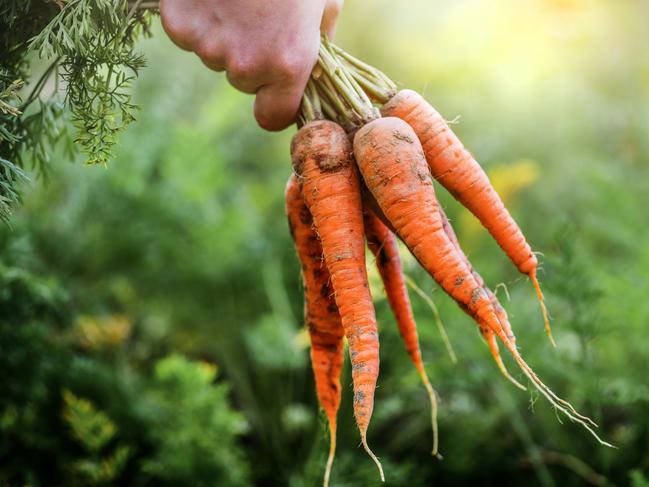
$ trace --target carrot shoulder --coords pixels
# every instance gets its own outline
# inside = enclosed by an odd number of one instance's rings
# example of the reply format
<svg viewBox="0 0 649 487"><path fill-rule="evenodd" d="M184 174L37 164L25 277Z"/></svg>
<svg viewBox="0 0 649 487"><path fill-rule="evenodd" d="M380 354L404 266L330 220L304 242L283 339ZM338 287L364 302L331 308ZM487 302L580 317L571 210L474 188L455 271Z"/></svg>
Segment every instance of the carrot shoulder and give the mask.
<svg viewBox="0 0 649 487"><path fill-rule="evenodd" d="M293 139L291 147L293 165L302 187L305 202L311 213L315 227L321 242L325 262L330 273L332 286L350 351L354 392L354 413L364 447L377 465L383 478L382 468L367 444L367 431L373 410L375 389L379 371L379 344L376 317L367 279L361 197L358 177L351 157L352 149L347 135L341 127L330 121L315 121L307 124L299 130Z"/></svg>
<svg viewBox="0 0 649 487"><path fill-rule="evenodd" d="M330 286L330 277L328 269L322 261L322 247L312 225L312 217L306 205L296 177L292 174L287 183L285 194L286 212L292 237L301 266L302 279L304 288L304 316L311 343L311 362L314 375L318 400L327 417L330 433L330 449L324 477L324 487L328 485L336 447L337 414L341 399L341 387L340 380L343 364L343 342L344 332L340 316Z"/></svg>
<svg viewBox="0 0 649 487"><path fill-rule="evenodd" d="M433 176L459 201L477 217L520 271L529 276L532 281L542 309L546 331L552 343L554 344L542 292L537 279L538 260L526 240L520 228L513 219L482 168L453 132L445 120L421 95L411 90L401 90L381 108L383 115L401 118L411 126L421 143Z"/></svg>

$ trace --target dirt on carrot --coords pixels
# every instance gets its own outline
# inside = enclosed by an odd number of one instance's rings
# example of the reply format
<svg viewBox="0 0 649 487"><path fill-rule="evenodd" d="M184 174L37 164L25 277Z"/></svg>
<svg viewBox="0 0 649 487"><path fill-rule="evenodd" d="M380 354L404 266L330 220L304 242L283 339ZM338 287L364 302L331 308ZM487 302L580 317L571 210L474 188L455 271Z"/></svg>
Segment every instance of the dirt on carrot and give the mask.
<svg viewBox="0 0 649 487"><path fill-rule="evenodd" d="M287 183L285 194L286 212L290 230L301 266L304 291L304 317L311 343L310 357L315 381L318 400L328 420L330 435L330 449L324 476L324 487L328 486L336 448L337 415L341 400L341 389L340 378L343 366L344 330L331 287L329 271L322 259L322 247L313 227L313 219L305 203L296 175L291 175Z"/></svg>
<svg viewBox="0 0 649 487"><path fill-rule="evenodd" d="M364 448L376 463L383 479L382 466L367 444L367 432L374 406L374 396L379 370L379 345L377 325L373 303L368 284L365 263L365 240L360 189L357 173L351 157L352 147L345 131L337 124L327 121L314 121L302 127L294 137L291 147L293 165L301 185L305 202L313 217L313 224L321 242L325 262L330 273L333 291L349 346L354 390L354 413Z"/></svg>
<svg viewBox="0 0 649 487"><path fill-rule="evenodd" d="M552 343L556 345L552 336L548 314L537 277L538 261L520 229L510 214L482 168L453 132L444 118L420 95L414 91L405 89L400 91L385 104L381 110L383 115L401 118L411 126L421 143L433 176L438 181L461 203L475 215L490 233L519 270L530 277L541 305L546 331Z"/></svg>
<svg viewBox="0 0 649 487"><path fill-rule="evenodd" d="M432 456L438 456L438 444L437 405L436 394L427 375L422 358L417 330L417 326L412 309L401 262L398 251L398 246L395 236L369 208L364 209L364 224L368 247L374 255L377 267L383 283L387 298L395 318L407 352L419 374L431 402L431 418L433 434L433 443Z"/></svg>

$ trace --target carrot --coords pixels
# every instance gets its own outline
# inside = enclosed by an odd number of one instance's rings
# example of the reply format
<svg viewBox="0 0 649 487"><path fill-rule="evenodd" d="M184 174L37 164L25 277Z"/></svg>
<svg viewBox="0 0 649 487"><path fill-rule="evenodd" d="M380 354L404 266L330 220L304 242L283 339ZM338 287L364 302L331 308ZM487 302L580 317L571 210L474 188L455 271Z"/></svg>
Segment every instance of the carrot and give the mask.
<svg viewBox="0 0 649 487"><path fill-rule="evenodd" d="M354 138L354 154L364 180L385 216L416 258L448 294L465 306L500 338L523 372L554 407L585 427L601 444L611 446L599 438L590 426L596 426L594 422L576 411L572 405L554 394L536 375L523 359L501 324L491 301L484 290L480 287L443 229L439 208L435 198L432 182L420 142L411 127L399 118L385 117L370 122L358 131Z"/></svg>
<svg viewBox="0 0 649 487"><path fill-rule="evenodd" d="M318 238L312 227L312 217L305 204L296 176L292 174L287 183L285 194L286 210L290 231L301 265L305 299L304 304L304 315L311 342L311 360L315 381L318 400L328 420L330 435L330 448L324 476L324 487L328 486L332 466L336 449L337 414L341 399L341 388L340 379L343 363L343 340L344 332L340 316L329 283L330 276L328 270L322 261L322 248Z"/></svg>
<svg viewBox="0 0 649 487"><path fill-rule="evenodd" d="M438 456L437 403L435 392L429 380L425 370L422 358L415 319L413 314L399 255L397 242L393 234L369 208L364 209L364 226L368 247L375 256L376 264L383 282L387 297L394 315L407 352L419 374L431 402L431 415L433 435L433 445L432 456Z"/></svg>
<svg viewBox="0 0 649 487"><path fill-rule="evenodd" d="M383 481L384 477L380 463L367 444L367 431L373 409L375 389L379 371L379 344L375 312L367 280L361 195L357 173L351 157L352 149L347 135L339 125L329 121L315 121L306 124L293 137L291 148L293 166L301 184L305 202L312 215L315 228L320 238L325 262L329 270L336 303L339 310L351 357L354 394L353 407L363 446L379 469Z"/></svg>
<svg viewBox="0 0 649 487"><path fill-rule="evenodd" d="M439 209L444 229L447 235L455 247L459 255L470 270L474 278L479 286L483 287L495 309L497 315L509 339L515 344L515 337L511 329L506 311L502 306L495 295L485 284L483 279L480 275L473 267L461 248L456 235L441 205ZM505 378L521 389L526 391L526 388L512 377L507 370L505 365L499 352L496 336L490 328L478 320L479 330L487 344L491 354L500 371ZM472 316L468 308L463 308L466 313Z"/></svg>
<svg viewBox="0 0 649 487"><path fill-rule="evenodd" d="M459 255L470 270L476 281L485 291L490 300L494 306L496 313L508 337L515 343L515 336L512 331L506 312L495 295L489 288L485 286L482 278L472 266L460 246L456 235L443 209L439 206L440 214L442 218L442 224L447 235L459 253ZM507 370L505 365L500 355L495 333L487 326L483 322L477 321L480 332L487 344L491 354L499 369L506 379L510 381L519 388L526 391L526 388L512 377ZM380 211L375 200L371 194L367 194L367 187L363 192L364 204L372 209L384 224L390 225L384 221L385 217ZM425 295L423 291L418 288L414 282L409 283L413 288L424 299L431 304L430 298ZM461 308L470 316L474 319L476 318L463 303L458 303ZM455 361L453 352L450 357Z"/></svg>
<svg viewBox="0 0 649 487"><path fill-rule="evenodd" d="M467 307L507 340L502 327L486 294L477 284L469 269L459 257L456 250L444 230L429 171L417 137L407 123L395 117L385 117L371 122L359 130L354 138L354 152L359 168L367 186L385 216L415 257L449 295Z"/></svg>
<svg viewBox="0 0 649 487"><path fill-rule="evenodd" d="M450 359L453 364L457 364L457 358L455 352L447 334L437 307L431 298L408 276L404 275L407 285L411 287L413 291L421 297L430 308L433 314L435 322L441 337ZM396 234L395 230L380 209L374 197L368 189L365 184L362 184L362 192L363 204L365 208L370 210L393 234Z"/></svg>
<svg viewBox="0 0 649 487"><path fill-rule="evenodd" d="M543 295L537 277L538 261L517 224L511 216L493 187L483 169L465 148L440 114L419 94L411 90L401 90L386 103L381 110L383 115L401 118L412 127L420 140L433 176L459 201L475 215L492 235L504 251L517 267L519 271L529 276L533 284L538 297L543 315L546 332L552 344L556 346L552 335Z"/></svg>

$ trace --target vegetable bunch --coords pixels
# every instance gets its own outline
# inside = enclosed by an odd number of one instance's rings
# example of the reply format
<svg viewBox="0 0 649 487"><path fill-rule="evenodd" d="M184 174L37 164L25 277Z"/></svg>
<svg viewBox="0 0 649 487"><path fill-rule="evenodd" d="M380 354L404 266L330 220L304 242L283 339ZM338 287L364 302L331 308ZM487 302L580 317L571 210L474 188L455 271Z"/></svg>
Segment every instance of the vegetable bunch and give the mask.
<svg viewBox="0 0 649 487"><path fill-rule="evenodd" d="M305 299L304 314L312 345L311 356L318 398L328 420L332 438L323 484L328 485L336 444L336 417L341 397L340 377L343 361L343 337L347 340L351 362L354 394L353 407L363 446L384 475L379 461L367 444L367 432L374 405L374 394L379 371L379 340L375 312L368 284L365 257L365 244L372 252L407 351L430 397L433 427L433 455L438 455L435 394L425 371L396 239L400 239L437 283L476 323L503 375L521 389L526 389L508 374L498 350L498 339L530 382L561 413L586 428L603 445L610 446L592 430L597 425L547 387L522 358L505 309L466 257L448 220L436 198L433 183L434 178L481 221L521 273L529 276L539 299L547 333L553 344L547 312L537 278L538 260L481 167L461 143L442 116L420 95L410 90L397 91L394 83L379 71L348 54L323 37L318 61L305 91L299 119L299 129L291 143L293 171L286 188L286 208L291 232L302 267Z"/></svg>

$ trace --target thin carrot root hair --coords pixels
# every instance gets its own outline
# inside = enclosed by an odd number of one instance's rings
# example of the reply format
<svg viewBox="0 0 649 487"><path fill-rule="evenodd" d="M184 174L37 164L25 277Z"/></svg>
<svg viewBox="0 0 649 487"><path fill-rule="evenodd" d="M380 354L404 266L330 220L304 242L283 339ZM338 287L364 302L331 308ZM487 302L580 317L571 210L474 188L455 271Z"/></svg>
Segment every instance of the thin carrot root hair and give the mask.
<svg viewBox="0 0 649 487"><path fill-rule="evenodd" d="M367 453L375 463L379 471L382 482L385 482L385 478L383 469L381 463L378 458L369 447L367 441L366 432L361 432L361 440L363 447Z"/></svg>
<svg viewBox="0 0 649 487"><path fill-rule="evenodd" d="M545 329L547 335L550 341L555 348L557 346L552 334L551 328L550 326L549 317L543 294L538 281L536 269L534 269L529 275L536 292L540 305L543 316Z"/></svg>
<svg viewBox="0 0 649 487"><path fill-rule="evenodd" d="M405 275L406 282L428 305L431 309L439 332L441 336L448 354L453 364L457 364L458 360L448 336L440 315L438 310L434 302L415 282L412 278L407 275Z"/></svg>
<svg viewBox="0 0 649 487"><path fill-rule="evenodd" d="M571 404L557 396L549 387L545 385L529 366L523 359L513 345L508 341L503 341L522 371L528 378L539 392L548 400L553 407L563 413L571 420L580 424L601 444L608 447L615 448L615 446L601 439L592 428L599 426L589 418L577 412Z"/></svg>
<svg viewBox="0 0 649 487"><path fill-rule="evenodd" d="M330 423L330 447L327 461L325 471L323 483L323 487L329 487L330 477L331 473L336 450L336 426Z"/></svg>
<svg viewBox="0 0 649 487"><path fill-rule="evenodd" d="M511 299L507 285L503 282L501 282L496 285L494 289L494 293L496 296L499 289L500 288L502 288L509 303L511 301Z"/></svg>
<svg viewBox="0 0 649 487"><path fill-rule="evenodd" d="M524 391L527 391L527 388L515 379L508 371L500 354L495 334L492 332L484 336L492 356L497 365L499 370L504 377L518 388Z"/></svg>
<svg viewBox="0 0 649 487"><path fill-rule="evenodd" d="M424 386L428 394L431 405L431 420L433 436L433 448L431 454L440 459L442 458L439 452L439 450L438 419L437 421L438 407L436 393L435 389L432 386L425 371L422 367L419 371L420 376Z"/></svg>

